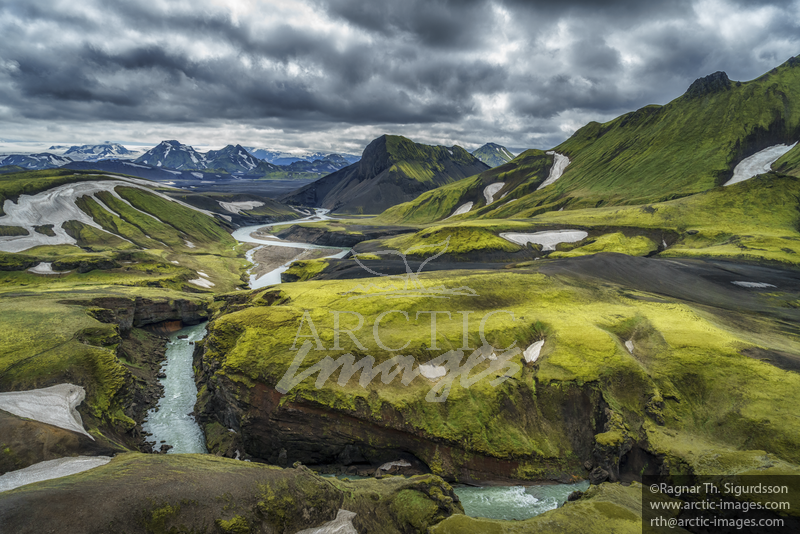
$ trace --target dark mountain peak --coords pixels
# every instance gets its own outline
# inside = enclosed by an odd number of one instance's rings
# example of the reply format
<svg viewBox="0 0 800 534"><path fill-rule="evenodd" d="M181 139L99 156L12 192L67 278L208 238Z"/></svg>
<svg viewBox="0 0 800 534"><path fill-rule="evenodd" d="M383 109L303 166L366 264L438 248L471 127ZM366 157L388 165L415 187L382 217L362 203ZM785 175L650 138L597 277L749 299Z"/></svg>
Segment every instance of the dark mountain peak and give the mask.
<svg viewBox="0 0 800 534"><path fill-rule="evenodd" d="M182 146L182 144L176 140L165 140L160 143L160 145L169 145L176 148Z"/></svg>
<svg viewBox="0 0 800 534"><path fill-rule="evenodd" d="M732 83L725 72L718 71L707 76L699 78L692 83L686 93L690 97L698 97L710 94L724 91L729 89Z"/></svg>

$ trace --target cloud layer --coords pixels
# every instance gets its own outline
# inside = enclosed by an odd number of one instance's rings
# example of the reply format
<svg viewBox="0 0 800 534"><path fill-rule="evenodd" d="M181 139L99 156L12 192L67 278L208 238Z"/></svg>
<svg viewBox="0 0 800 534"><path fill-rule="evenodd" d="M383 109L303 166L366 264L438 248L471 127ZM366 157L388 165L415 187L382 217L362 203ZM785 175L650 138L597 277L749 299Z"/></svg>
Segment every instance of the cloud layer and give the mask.
<svg viewBox="0 0 800 534"><path fill-rule="evenodd" d="M681 94L695 78L722 69L733 79L750 80L800 52L800 1L749 2L712 0L653 3L627 0L599 3L581 0L552 3L505 0L410 0L405 2L352 0L264 1L196 1L132 0L117 3L85 0L79 4L58 0L5 0L0 11L0 138L48 142L97 142L103 140L154 142L166 137L203 145L239 143L280 148L313 148L358 151L371 139L385 132L400 133L422 142L462 145L470 149L491 140L513 147L551 148L589 120L605 120L650 103L665 103Z"/></svg>

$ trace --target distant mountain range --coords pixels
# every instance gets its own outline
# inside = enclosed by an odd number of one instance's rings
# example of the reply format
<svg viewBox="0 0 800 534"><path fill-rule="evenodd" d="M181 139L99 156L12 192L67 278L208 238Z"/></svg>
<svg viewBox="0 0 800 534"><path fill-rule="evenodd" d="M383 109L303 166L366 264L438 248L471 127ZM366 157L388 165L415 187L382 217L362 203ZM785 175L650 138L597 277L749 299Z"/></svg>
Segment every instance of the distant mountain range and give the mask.
<svg viewBox="0 0 800 534"><path fill-rule="evenodd" d="M107 172L124 172L151 179L165 179L176 176L201 178L203 173L222 174L245 178L260 178L313 179L329 174L358 161L359 157L350 154L320 153L293 154L265 149L256 149L257 156L241 145L229 145L219 150L213 150L203 153L174 140L167 140L145 152L130 150L120 144L112 143L74 146L54 145L50 147L51 152L23 155L0 156L0 167L15 166L31 170L43 170L65 166L77 170L97 169Z"/></svg>
<svg viewBox="0 0 800 534"><path fill-rule="evenodd" d="M320 152L296 154L268 149L252 147L245 147L248 152L257 158L264 160L275 165L287 166L293 163L302 161L311 162L318 160L322 161L327 160L333 161L342 160L347 161L345 166L357 162L361 156L351 154L341 153L326 153Z"/></svg>

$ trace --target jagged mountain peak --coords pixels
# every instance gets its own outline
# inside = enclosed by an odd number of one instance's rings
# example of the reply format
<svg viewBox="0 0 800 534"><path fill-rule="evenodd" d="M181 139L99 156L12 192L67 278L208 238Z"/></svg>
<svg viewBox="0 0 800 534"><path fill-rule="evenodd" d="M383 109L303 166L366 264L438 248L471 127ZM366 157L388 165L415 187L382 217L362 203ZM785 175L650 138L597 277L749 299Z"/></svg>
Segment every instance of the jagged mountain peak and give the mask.
<svg viewBox="0 0 800 534"><path fill-rule="evenodd" d="M730 88L732 83L724 71L717 71L707 76L699 78L692 83L686 92L689 97L697 97L724 91Z"/></svg>

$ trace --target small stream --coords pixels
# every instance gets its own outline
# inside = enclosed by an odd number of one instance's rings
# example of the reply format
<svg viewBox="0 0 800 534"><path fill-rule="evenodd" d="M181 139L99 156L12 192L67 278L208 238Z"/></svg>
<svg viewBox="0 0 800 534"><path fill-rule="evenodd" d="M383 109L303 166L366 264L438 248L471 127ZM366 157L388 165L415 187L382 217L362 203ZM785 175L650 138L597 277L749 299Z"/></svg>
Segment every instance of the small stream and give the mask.
<svg viewBox="0 0 800 534"><path fill-rule="evenodd" d="M161 370L166 373L166 378L159 380L164 387L164 395L159 401L156 409L151 409L148 413L147 419L142 426L144 431L151 433L146 442L153 444L153 449L158 451L163 444L173 446L167 453L207 453L204 435L194 417L190 413L194 411L197 398L197 390L194 378L193 360L194 342L202 340L206 334L205 323L186 327L172 334L166 350L166 361ZM182 335L188 335L187 339L177 339Z"/></svg>

